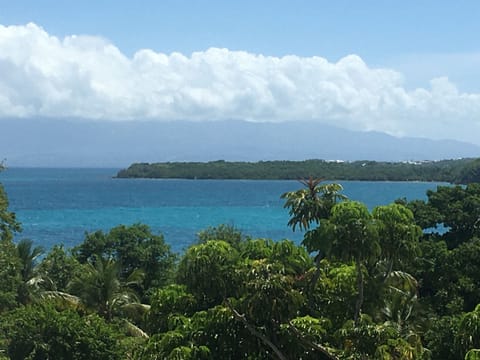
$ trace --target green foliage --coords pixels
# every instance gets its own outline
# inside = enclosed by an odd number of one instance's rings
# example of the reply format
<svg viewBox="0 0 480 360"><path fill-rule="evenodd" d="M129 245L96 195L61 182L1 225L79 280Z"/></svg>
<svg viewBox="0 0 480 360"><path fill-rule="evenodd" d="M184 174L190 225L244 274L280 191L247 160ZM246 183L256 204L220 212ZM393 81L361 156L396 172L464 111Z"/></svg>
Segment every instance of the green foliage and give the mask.
<svg viewBox="0 0 480 360"><path fill-rule="evenodd" d="M230 245L223 241L209 241L189 248L180 262L179 274L186 287L171 286L160 290L152 297L152 305L146 320L152 332L160 331L163 335L172 334L177 341L167 347L165 357L173 351L182 351L185 347L193 349L203 346L210 350L209 356L213 359L267 359L271 350L257 334L262 334L267 337L281 337L279 346L287 346L289 338L280 334L281 323L287 323L300 312L305 301L302 291L304 284L303 278L312 267L313 263L304 249L287 240L276 243L266 240L257 240L247 239L240 244L242 261ZM156 335L150 340L151 346L160 346L160 338ZM226 294L213 300L208 294L222 294ZM238 311L237 316L247 321L247 325L234 316L233 311ZM222 283L233 274L236 280ZM210 308L204 299L209 299ZM304 351L303 346L297 351ZM226 289L226 285L230 286L230 290Z"/></svg>
<svg viewBox="0 0 480 360"><path fill-rule="evenodd" d="M44 251L43 247L39 246L33 247L33 241L29 239L22 239L16 245L18 257L20 258L22 267L21 274L22 280L26 282L34 276L34 270L38 257L42 255Z"/></svg>
<svg viewBox="0 0 480 360"><path fill-rule="evenodd" d="M356 323L352 320L347 321L335 334L335 339L337 346L343 349L344 356L348 359L367 359L375 354L377 347L382 344L381 334L381 330L372 320L369 316L363 314Z"/></svg>
<svg viewBox="0 0 480 360"><path fill-rule="evenodd" d="M0 183L0 240L12 240L14 233L21 231L21 225L17 222L15 213L9 211L8 208L9 204L7 196L2 185Z"/></svg>
<svg viewBox="0 0 480 360"><path fill-rule="evenodd" d="M297 317L293 319L287 324L282 324L279 332L281 339L281 347L287 358L298 358L300 353L301 359L323 359L324 352L319 351L320 344L328 344L328 334L331 328L331 324L329 320L325 318L316 318L306 315L308 316ZM327 346L322 346L324 349L333 353L334 351Z"/></svg>
<svg viewBox="0 0 480 360"><path fill-rule="evenodd" d="M421 346L421 343L419 344L409 342L409 340L401 338L396 338L394 339L387 339L385 344L378 346L375 353L375 359L382 360L412 360L429 359L429 355L428 351Z"/></svg>
<svg viewBox="0 0 480 360"><path fill-rule="evenodd" d="M427 191L428 200L427 205L432 208L440 215L435 225L442 225L448 229L442 236L447 242L451 248L471 239L472 237L480 235L480 224L478 220L480 217L480 184L470 184L465 187L458 186L452 187L441 186L435 191Z"/></svg>
<svg viewBox="0 0 480 360"><path fill-rule="evenodd" d="M18 295L22 287L22 269L23 265L21 260L18 255L17 249L12 240L14 233L21 231L20 225L17 221L14 213L8 210L9 202L6 194L2 185L0 183L0 314L5 311L14 308L17 304ZM0 162L0 172L4 169L3 162Z"/></svg>
<svg viewBox="0 0 480 360"><path fill-rule="evenodd" d="M355 322L359 321L364 298L364 266L366 262L375 258L380 254L381 250L378 240L377 230L373 222L371 215L365 205L361 203L352 201L348 201L335 205L332 209L332 216L327 220L323 222L320 228L324 233L328 243L327 255L335 259L346 262L354 261L357 274L357 287L358 295L354 315Z"/></svg>
<svg viewBox="0 0 480 360"><path fill-rule="evenodd" d="M165 242L163 236L152 234L148 226L143 224L136 224L129 226L120 225L112 229L106 234L101 231L87 234L84 242L78 246L74 248L73 252L76 258L82 263L90 261L96 256L115 259L119 267L121 280L125 280L137 269L142 269L145 275L140 290L145 290L162 286L169 282L171 278L175 260L174 254L170 251L170 247Z"/></svg>
<svg viewBox="0 0 480 360"><path fill-rule="evenodd" d="M305 300L303 296L299 290L295 288L295 278L286 274L280 263L269 263L266 258L261 260L254 260L249 266L245 281L245 295L242 299L243 304L242 307L253 323L259 324L267 324L271 321L277 323L282 323L295 316Z"/></svg>
<svg viewBox="0 0 480 360"><path fill-rule="evenodd" d="M362 261L368 260L376 257L380 254L381 250L378 240L377 230L372 220L372 217L365 205L359 202L353 201L349 201L335 205L332 210L332 216L325 224L327 231L331 231L333 237L330 251L330 255L340 260L349 261L357 260Z"/></svg>
<svg viewBox="0 0 480 360"><path fill-rule="evenodd" d="M469 350L465 356L465 360L480 360L480 349L471 349L470 352Z"/></svg>
<svg viewBox="0 0 480 360"><path fill-rule="evenodd" d="M383 297L384 299L384 307L382 308L383 318L398 328L399 332L403 332L404 326L408 321L412 314L418 298L417 293L418 284L416 279L411 275L402 271L393 271L385 280L384 282L386 290Z"/></svg>
<svg viewBox="0 0 480 360"><path fill-rule="evenodd" d="M398 204L389 204L391 205L378 206L372 210L372 215L376 222L380 247L381 249L381 255L386 261L388 267L384 277L387 277L392 270L394 265L400 265L403 260L407 260L419 254L418 249L418 242L422 233L421 228L415 225L413 214L409 209L402 205Z"/></svg>
<svg viewBox="0 0 480 360"><path fill-rule="evenodd" d="M20 274L22 282L18 290L18 300L23 304L25 304L32 301L32 293L35 289L35 285L40 279L35 279L37 260L44 252L43 247L37 246L33 247L33 241L29 239L22 239L16 244L17 255L20 260Z"/></svg>
<svg viewBox="0 0 480 360"><path fill-rule="evenodd" d="M449 289L450 293L450 296L456 296L463 299L463 311L472 311L476 305L480 303L480 264L478 260L480 257L480 238L474 238L469 241L464 243L457 248L452 250L449 254L450 269L456 278L456 291L452 291L455 289Z"/></svg>
<svg viewBox="0 0 480 360"><path fill-rule="evenodd" d="M283 194L291 216L289 226L306 231L302 247L288 240L249 239L232 226L224 225L209 228L199 234L199 242L186 250L175 270L173 256L161 236L153 235L146 225L118 226L107 233L99 232L88 234L71 256L60 246L54 247L38 266L36 260L41 251L28 239L15 244L11 240L15 229L4 220L0 245L0 351L13 358L49 359L125 358L134 359L305 359L442 359L477 358L480 345L480 239L477 235L480 200L480 188L477 183L464 187L443 187L428 193L428 201L407 202L400 200L393 204L377 207L370 213L364 204L346 200L336 184L321 184L318 180L308 179L303 190ZM446 225L446 233L420 233L421 228ZM140 304L134 290L139 290L152 305ZM22 307L17 300L31 305ZM318 252L314 259L309 252Z"/></svg>
<svg viewBox="0 0 480 360"><path fill-rule="evenodd" d="M454 360L459 358L458 354L453 343L459 327L460 320L460 316L444 316L442 317L436 317L429 319L428 329L426 331L424 335L425 347L431 351L431 359Z"/></svg>
<svg viewBox="0 0 480 360"><path fill-rule="evenodd" d="M467 313L461 318L458 331L455 340L457 350L462 357L471 349L476 349L480 348L480 304L478 304L474 311Z"/></svg>
<svg viewBox="0 0 480 360"><path fill-rule="evenodd" d="M63 245L55 245L42 260L38 267L38 271L41 277L48 279L51 284L53 290L62 291L66 291L69 282L80 273L81 264L72 256L68 254L63 247Z"/></svg>
<svg viewBox="0 0 480 360"><path fill-rule="evenodd" d="M354 321L348 321L336 334L336 338L338 342L343 343L344 347L343 356L347 359L364 359L401 360L408 359L412 360L429 359L429 351L422 346L420 336L413 334L410 336L405 336L399 332L397 328L388 323L384 324L375 324L370 317L363 315L360 320L355 326Z"/></svg>
<svg viewBox="0 0 480 360"><path fill-rule="evenodd" d="M334 205L338 202L347 199L344 195L340 194L343 188L340 184L321 184L322 179L314 179L311 177L307 180L300 180L305 188L295 191L285 193L281 195L281 198L286 199L284 207L289 209L290 220L288 224L294 230L298 226L300 230L308 230L313 222L317 224L321 221L319 220L328 218Z"/></svg>
<svg viewBox="0 0 480 360"><path fill-rule="evenodd" d="M224 241L214 241L210 240L203 244L196 245L189 248L179 263L177 275L178 283L186 285L188 291L194 295L200 308L206 308L214 306L221 303L226 297L235 296L238 282L238 277L235 271L235 267L238 261L238 253L231 245Z"/></svg>
<svg viewBox="0 0 480 360"><path fill-rule="evenodd" d="M457 183L465 183L477 180L479 160L474 159L461 159L457 160L428 161L416 163L396 162L359 161L349 162L331 162L323 160L288 161L233 162L220 161L202 162L191 162L143 163L132 164L129 168L118 172L117 177L122 178L176 178L199 179L289 179L293 180L309 177L336 180L405 181L433 181Z"/></svg>
<svg viewBox="0 0 480 360"><path fill-rule="evenodd" d="M479 183L480 181L480 159L475 159L470 162L469 162L461 169L456 182L464 184L473 183Z"/></svg>
<svg viewBox="0 0 480 360"><path fill-rule="evenodd" d="M408 202L404 199L400 199L395 202L405 206L413 213L415 223L424 230L428 229L428 234L423 234L423 238L429 238L432 231L436 229L442 222L442 216L438 210L428 204L423 200L415 200Z"/></svg>
<svg viewBox="0 0 480 360"><path fill-rule="evenodd" d="M412 212L400 203L376 207L371 215L365 205L357 202L347 201L338 203L328 202L331 206L323 213L318 211L321 200L314 195L319 183L311 179L307 186L311 191L304 189L288 194L286 206L291 208L290 212L291 218L289 225L293 226L298 225L307 230L312 222L320 223L317 228L307 231L303 243L310 252L317 251L331 259L347 263L351 262L355 264L356 280L356 294L352 286L343 290L332 281L325 267L326 261L317 262L317 270L313 279L316 286L323 291L320 297L315 290L310 296L310 304L314 303L327 305L329 311L328 315L337 326L347 319L347 315L353 309L354 327L360 327L362 308L365 300L364 289L366 280L371 293L367 294L369 312L376 314L379 307L383 306L384 313L388 320L386 324L397 332L395 341L399 344L416 332L407 325L417 301L417 281L410 275L400 271L394 271L394 266L401 266L404 262L408 263L417 254L418 242L422 230L416 225ZM355 306L345 307L349 302L356 295ZM386 344L383 350L386 355L391 349ZM417 335L414 347L422 343ZM338 306L338 298L342 306ZM346 279L353 280L352 276Z"/></svg>
<svg viewBox="0 0 480 360"><path fill-rule="evenodd" d="M119 264L115 261L110 259L106 259L96 256L94 261L83 265L81 270L77 275L70 283L68 289L71 293L78 296L86 307L96 312L107 320L111 320L115 312L119 312L121 307L134 302L139 302L135 292L130 289L128 285L137 283L141 281L136 272L132 273L125 283L120 280L119 275L120 269Z"/></svg>
<svg viewBox="0 0 480 360"><path fill-rule="evenodd" d="M21 267L21 262L19 258L14 244L11 239L6 238L0 240L0 314L7 310L14 308L17 304L17 296L19 289L22 285L22 281L20 273Z"/></svg>
<svg viewBox="0 0 480 360"><path fill-rule="evenodd" d="M350 264L336 263L330 263L327 259L323 259L321 263L321 273L317 281L317 285L314 293L312 294L315 313L321 316L326 317L330 320L335 328L341 327L347 320L352 318L357 296L356 271L355 266Z"/></svg>
<svg viewBox="0 0 480 360"><path fill-rule="evenodd" d="M275 243L258 240L250 240L245 243L260 245L264 248L261 252L254 252L252 258L247 257L253 253L245 253L243 267L238 267L241 275L243 285L240 291L245 295L241 297L241 309L251 319L253 323L266 324L270 322L281 323L294 316L305 301L302 291L305 284L304 279L307 273L313 266L313 262L304 249L287 240L283 240ZM265 254L263 258L258 255L261 253Z"/></svg>
<svg viewBox="0 0 480 360"><path fill-rule="evenodd" d="M291 325L301 331L304 336L309 337L312 342L321 343L323 339L328 335L328 331L331 327L330 321L325 318L316 318L309 316L305 316L303 317L298 317L291 320Z"/></svg>
<svg viewBox="0 0 480 360"><path fill-rule="evenodd" d="M200 231L197 235L200 244L205 243L210 240L221 240L226 242L236 249L239 249L241 243L244 238L243 233L232 225L221 224L215 227L208 227L207 229Z"/></svg>
<svg viewBox="0 0 480 360"><path fill-rule="evenodd" d="M83 317L72 311L57 311L51 306L30 306L18 309L4 317L0 326L7 343L7 353L11 360L36 359L40 360L55 359L83 360L98 359L114 360L123 358L119 351L117 344L117 339L119 335L100 318L96 316Z"/></svg>
<svg viewBox="0 0 480 360"><path fill-rule="evenodd" d="M305 274L313 266L313 262L304 248L297 245L289 240L283 240L272 243L272 253L265 258L273 263L277 263L281 265L285 274L290 275L297 276Z"/></svg>
<svg viewBox="0 0 480 360"><path fill-rule="evenodd" d="M422 303L440 316L457 314L463 311L472 311L480 301L480 265L478 261L480 254L480 239L474 238L464 243L457 248L449 250L445 241L421 241L420 246L422 256L414 259L407 269L414 276L422 282L419 290Z"/></svg>
<svg viewBox="0 0 480 360"><path fill-rule="evenodd" d="M175 331L171 331L166 333L153 336L155 337L150 338L145 348L143 349L138 357L138 360L195 360L210 359L210 350L204 346L196 346L189 342L182 333Z"/></svg>
<svg viewBox="0 0 480 360"><path fill-rule="evenodd" d="M273 241L268 239L249 239L242 243L240 248L241 254L241 258L255 260L263 259L264 258L268 258L272 255L273 249Z"/></svg>
<svg viewBox="0 0 480 360"><path fill-rule="evenodd" d="M254 339L242 324L235 320L231 310L221 304L205 311L197 312L192 318L192 324L191 337L197 343L207 347L210 351L210 359L237 359L246 358L246 354L255 354L258 350L258 344L255 338Z"/></svg>
<svg viewBox="0 0 480 360"><path fill-rule="evenodd" d="M156 291L151 297L151 308L147 315L147 328L150 333L162 333L170 330L174 330L176 326L172 327L171 325L174 318L178 318L178 316L193 316L197 306L194 296L186 291L186 286L174 284L172 284Z"/></svg>

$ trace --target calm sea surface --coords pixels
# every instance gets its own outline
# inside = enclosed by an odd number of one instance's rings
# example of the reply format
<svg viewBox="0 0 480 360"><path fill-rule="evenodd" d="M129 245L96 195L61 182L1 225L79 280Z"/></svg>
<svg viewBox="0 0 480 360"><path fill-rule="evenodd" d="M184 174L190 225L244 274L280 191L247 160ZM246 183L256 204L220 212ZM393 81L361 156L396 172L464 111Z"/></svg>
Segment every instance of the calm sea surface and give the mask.
<svg viewBox="0 0 480 360"><path fill-rule="evenodd" d="M39 169L10 168L0 174L0 180L7 192L11 210L15 212L24 229L18 238L29 238L48 249L55 244L64 244L68 249L82 241L85 233L101 229L106 230L120 224L133 224L139 222L147 224L156 232L161 232L174 251L181 251L196 240L196 233L205 228L223 223L233 225L250 236L277 239L289 238L300 242L302 233L294 232L286 226L289 216L279 196L284 192L299 189L302 185L296 181L197 180L112 179L118 169ZM410 199L425 199L426 189L436 189L438 183L402 182L340 182L344 187L344 192L350 199L362 201L371 208L381 204L387 204L400 197Z"/></svg>

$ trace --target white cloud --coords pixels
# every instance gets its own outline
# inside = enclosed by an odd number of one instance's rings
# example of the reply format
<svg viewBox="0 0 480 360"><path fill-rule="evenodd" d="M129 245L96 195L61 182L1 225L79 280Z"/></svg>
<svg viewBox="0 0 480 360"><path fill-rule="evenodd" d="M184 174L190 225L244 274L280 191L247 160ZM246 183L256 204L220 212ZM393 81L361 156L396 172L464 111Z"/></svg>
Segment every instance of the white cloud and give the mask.
<svg viewBox="0 0 480 360"><path fill-rule="evenodd" d="M392 69L370 68L359 56L349 55L334 63L320 57L300 57L296 56L272 57L224 49L213 48L186 56L180 53L164 54L145 49L128 58L116 47L104 38L86 36L72 36L60 39L47 33L40 27L32 23L24 26L0 26L0 118L25 117L73 117L90 119L123 120L139 119L168 120L182 119L195 120L242 119L253 121L313 120L352 129L385 131L392 134L444 138L454 138L478 142L475 135L480 129L480 93L463 93L445 77L432 79L429 88L406 89L402 74Z"/></svg>

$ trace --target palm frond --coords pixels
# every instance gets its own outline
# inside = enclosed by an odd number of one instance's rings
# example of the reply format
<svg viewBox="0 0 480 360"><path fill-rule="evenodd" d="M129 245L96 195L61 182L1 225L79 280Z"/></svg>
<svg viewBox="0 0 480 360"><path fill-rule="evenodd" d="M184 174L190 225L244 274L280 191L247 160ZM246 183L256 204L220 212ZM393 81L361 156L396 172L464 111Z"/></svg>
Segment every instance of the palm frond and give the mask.
<svg viewBox="0 0 480 360"><path fill-rule="evenodd" d="M148 334L141 329L141 328L137 326L125 319L121 322L124 328L126 333L130 336L135 337L139 337L147 339L149 338Z"/></svg>
<svg viewBox="0 0 480 360"><path fill-rule="evenodd" d="M64 308L75 309L79 309L83 308L83 304L80 298L74 295L65 292L57 291L44 291L39 294L39 298L45 300L52 300L58 305Z"/></svg>

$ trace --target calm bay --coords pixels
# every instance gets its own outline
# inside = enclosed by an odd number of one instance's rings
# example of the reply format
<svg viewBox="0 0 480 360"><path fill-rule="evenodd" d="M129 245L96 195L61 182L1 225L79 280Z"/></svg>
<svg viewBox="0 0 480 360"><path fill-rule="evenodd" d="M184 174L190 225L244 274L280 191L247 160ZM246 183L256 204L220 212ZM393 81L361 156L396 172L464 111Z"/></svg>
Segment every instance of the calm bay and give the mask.
<svg viewBox="0 0 480 360"><path fill-rule="evenodd" d="M118 169L80 169L10 168L0 173L0 181L6 190L10 203L10 210L16 212L18 220L22 223L23 231L17 238L30 238L47 249L56 244L64 244L68 249L82 241L85 233L100 230L107 231L118 224L146 223L157 233L162 233L174 251L182 251L196 240L196 233L203 229L224 223L234 226L253 237L265 237L277 240L285 238L300 241L303 233L292 231L287 225L289 216L279 196L284 192L299 189L302 185L296 181L200 180L114 179ZM344 188L343 193L351 199L364 202L371 208L377 205L387 204L403 196L409 200L426 198L426 191L443 184L416 182L378 182L340 181Z"/></svg>

